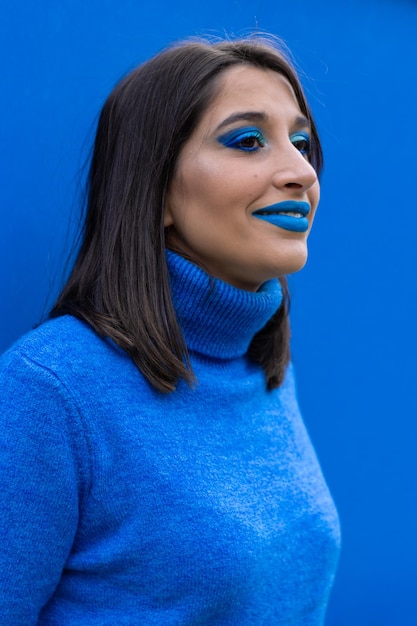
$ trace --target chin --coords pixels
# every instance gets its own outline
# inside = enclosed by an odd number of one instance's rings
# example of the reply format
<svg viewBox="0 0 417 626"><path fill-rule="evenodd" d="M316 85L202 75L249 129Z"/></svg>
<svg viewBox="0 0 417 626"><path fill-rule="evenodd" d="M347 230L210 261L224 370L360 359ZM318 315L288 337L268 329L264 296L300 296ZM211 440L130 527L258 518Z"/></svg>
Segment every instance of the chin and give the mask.
<svg viewBox="0 0 417 626"><path fill-rule="evenodd" d="M303 260L291 266L285 273L287 275L299 272L302 268L303 269L306 264L307 260L307 255Z"/></svg>
<svg viewBox="0 0 417 626"><path fill-rule="evenodd" d="M284 260L281 259L277 267L277 276L283 276L295 273L301 270L305 265L307 261L308 256L306 247L301 251L297 254L293 254Z"/></svg>

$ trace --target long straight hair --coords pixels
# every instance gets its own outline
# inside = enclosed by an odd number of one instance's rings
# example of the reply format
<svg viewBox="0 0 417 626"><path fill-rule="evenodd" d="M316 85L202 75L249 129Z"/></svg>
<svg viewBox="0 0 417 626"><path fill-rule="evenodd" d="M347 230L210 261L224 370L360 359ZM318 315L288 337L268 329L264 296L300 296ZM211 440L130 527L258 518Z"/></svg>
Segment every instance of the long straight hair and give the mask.
<svg viewBox="0 0 417 626"><path fill-rule="evenodd" d="M171 297L165 254L164 214L165 200L180 152L218 92L219 78L226 69L241 64L272 70L282 74L292 86L300 109L311 123L311 163L319 174L322 166L322 153L316 127L295 70L286 55L268 40L257 38L212 43L203 41L184 42L167 49L135 69L116 86L105 103L99 119L88 180L86 213L80 249L71 274L50 314L52 318L68 313L86 322L102 337L108 337L126 351L149 382L161 392L172 392L181 378L192 384L194 378L186 345L177 320ZM251 359L261 364L265 372L267 387L271 389L281 384L290 358L289 300L286 278L280 278L284 295L282 304L271 320L253 339L248 354Z"/></svg>

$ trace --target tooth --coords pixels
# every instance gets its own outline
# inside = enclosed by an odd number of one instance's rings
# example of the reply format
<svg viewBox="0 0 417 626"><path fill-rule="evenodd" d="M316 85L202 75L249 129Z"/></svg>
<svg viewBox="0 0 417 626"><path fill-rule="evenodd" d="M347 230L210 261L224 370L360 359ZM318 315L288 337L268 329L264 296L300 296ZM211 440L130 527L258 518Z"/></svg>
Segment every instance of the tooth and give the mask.
<svg viewBox="0 0 417 626"><path fill-rule="evenodd" d="M298 212L287 211L283 211L279 212L279 211L274 212L270 211L257 211L256 214L261 216L280 215L285 215L297 218L301 218L304 217L302 213Z"/></svg>

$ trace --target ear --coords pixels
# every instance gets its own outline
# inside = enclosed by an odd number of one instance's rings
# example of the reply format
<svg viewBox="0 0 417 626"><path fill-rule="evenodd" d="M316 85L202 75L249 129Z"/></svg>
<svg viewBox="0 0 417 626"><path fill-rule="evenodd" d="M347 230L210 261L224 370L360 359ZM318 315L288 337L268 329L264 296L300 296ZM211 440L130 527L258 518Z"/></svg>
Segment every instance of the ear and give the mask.
<svg viewBox="0 0 417 626"><path fill-rule="evenodd" d="M164 211L164 227L166 228L172 225L174 221L173 218L172 213L170 209L169 203L167 201Z"/></svg>

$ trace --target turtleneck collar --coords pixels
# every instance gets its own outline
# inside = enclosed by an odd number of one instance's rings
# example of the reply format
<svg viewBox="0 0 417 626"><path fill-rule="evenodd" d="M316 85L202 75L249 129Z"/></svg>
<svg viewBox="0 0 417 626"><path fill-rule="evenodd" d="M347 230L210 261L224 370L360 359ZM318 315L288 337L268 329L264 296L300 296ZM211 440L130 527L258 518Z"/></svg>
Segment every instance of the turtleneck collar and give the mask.
<svg viewBox="0 0 417 626"><path fill-rule="evenodd" d="M167 250L167 260L174 306L176 310L179 323L189 350L212 357L227 359L239 357L246 353L253 337L269 320L278 309L282 301L282 292L279 280L273 279L263 284L256 293L236 288L221 280L210 276L200 268L172 251Z"/></svg>

